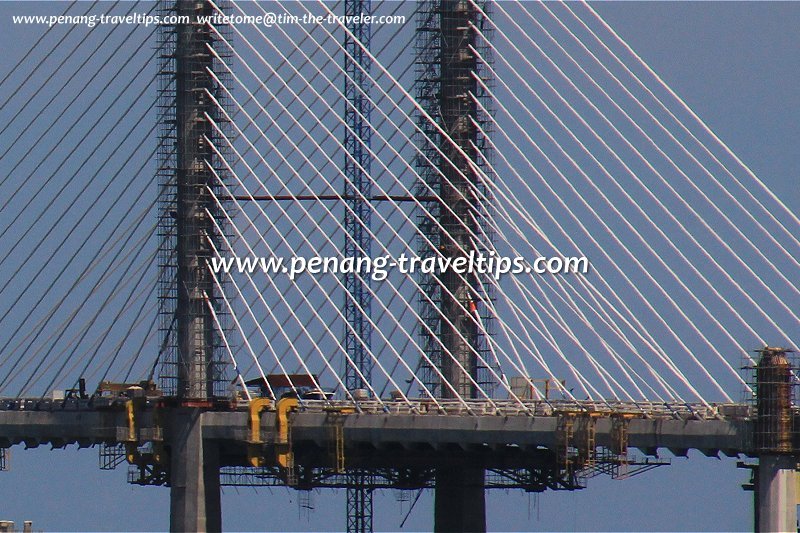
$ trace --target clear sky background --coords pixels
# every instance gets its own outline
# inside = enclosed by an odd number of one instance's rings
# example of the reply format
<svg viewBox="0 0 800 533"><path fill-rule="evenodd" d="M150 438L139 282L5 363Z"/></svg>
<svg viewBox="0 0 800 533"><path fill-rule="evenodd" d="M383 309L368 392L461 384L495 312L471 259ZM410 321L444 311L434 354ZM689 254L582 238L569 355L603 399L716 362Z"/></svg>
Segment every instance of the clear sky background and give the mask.
<svg viewBox="0 0 800 533"><path fill-rule="evenodd" d="M635 3L598 3L595 8L789 206L798 206L798 140L800 136L800 2ZM631 479L616 481L605 478L590 480L588 489L571 493L545 493L540 495L495 491L487 496L488 526L493 530L695 530L724 531L752 529L751 495L740 488L750 474L736 468L734 459L709 459L693 452L688 459L673 458L673 464ZM98 471L97 450L24 450L19 446L12 451L12 471L0 473L0 519L33 520L37 530L162 530L168 527L169 492L164 488L144 488L127 485L125 468L110 472ZM226 530L343 530L345 525L344 493L331 491L313 492L311 500L315 509L307 513L299 511L297 493L286 489L225 488L223 498L223 523ZM380 530L397 530L409 508L409 502L398 502L394 491L382 491L375 497L375 527ZM425 492L411 512L404 531L427 530L432 527L432 493ZM0 3L0 26L4 47L31 39L9 21L18 4Z"/></svg>

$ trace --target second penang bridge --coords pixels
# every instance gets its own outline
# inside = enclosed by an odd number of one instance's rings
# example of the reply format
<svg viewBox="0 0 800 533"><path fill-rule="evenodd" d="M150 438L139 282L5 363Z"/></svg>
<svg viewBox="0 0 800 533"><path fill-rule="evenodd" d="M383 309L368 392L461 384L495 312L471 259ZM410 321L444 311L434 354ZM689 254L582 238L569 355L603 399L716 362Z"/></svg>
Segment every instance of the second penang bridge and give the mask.
<svg viewBox="0 0 800 533"><path fill-rule="evenodd" d="M172 531L221 530L220 486L287 486L304 493L321 487L347 491L347 531L372 531L374 490L435 491L435 531L485 531L487 489L578 490L593 476L629 477L667 464L658 451L739 457L752 474L757 531L796 530L797 408L795 400L797 315L787 302L798 296L798 219L589 4L442 0L411 2L249 2L230 0L162 0L154 3L77 3L64 8L65 16L101 11L122 17L141 12L176 24L110 26L86 35L77 26L51 25L2 81L12 87L7 128L15 140L1 157L6 210L20 210L1 238L18 253L4 258L9 306L0 317L9 332L0 349L0 446L98 446L102 469L127 463L129 483L169 487ZM464 264L476 257L523 258L519 271L390 268L377 279L368 268L290 275L291 258L331 258L363 265L414 258L421 265ZM585 259L587 267L542 274L530 262L537 258ZM237 258L286 258L285 272L234 267ZM278 15L314 24L235 24L236 18ZM43 74L51 52L73 68Z"/></svg>

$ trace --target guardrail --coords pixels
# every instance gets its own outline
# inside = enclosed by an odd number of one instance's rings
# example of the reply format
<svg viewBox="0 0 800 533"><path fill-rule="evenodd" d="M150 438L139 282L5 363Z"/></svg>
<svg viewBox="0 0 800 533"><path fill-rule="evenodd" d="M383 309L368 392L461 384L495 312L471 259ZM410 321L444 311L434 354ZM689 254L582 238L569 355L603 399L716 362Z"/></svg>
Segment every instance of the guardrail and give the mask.
<svg viewBox="0 0 800 533"><path fill-rule="evenodd" d="M359 401L347 400L322 400L300 399L298 411L317 412L351 410L363 414L384 414L462 416L554 416L566 414L590 414L602 416L626 415L639 418L664 418L688 420L727 419L750 419L753 415L753 406L745 403L713 403L709 404L668 402L633 402L614 400L473 400L465 401L445 399L431 400L427 399L389 400L368 399ZM96 397L88 399L72 398L61 400L37 398L0 398L0 411L84 411L123 408L127 397ZM250 404L245 399L229 403L229 410L246 410ZM165 399L150 397L143 401L144 407L152 407ZM800 413L800 407L794 406L795 413Z"/></svg>

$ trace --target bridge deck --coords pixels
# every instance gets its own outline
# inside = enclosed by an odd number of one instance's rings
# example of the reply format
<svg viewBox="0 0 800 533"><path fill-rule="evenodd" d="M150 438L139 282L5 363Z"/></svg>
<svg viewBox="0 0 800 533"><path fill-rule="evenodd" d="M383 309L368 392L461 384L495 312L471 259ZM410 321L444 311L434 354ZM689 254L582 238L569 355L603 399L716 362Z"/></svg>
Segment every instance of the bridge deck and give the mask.
<svg viewBox="0 0 800 533"><path fill-rule="evenodd" d="M505 446L554 448L558 443L559 422L566 418L592 417L597 446L611 446L616 438L615 420L625 419L627 445L653 455L659 447L679 454L693 448L709 454L720 452L730 455L749 452L751 448L752 422L748 406L743 404L697 405L636 404L585 402L530 402L525 410L517 404L498 402L493 406L485 402L473 402L468 406L449 405L444 413L426 401L410 405L404 402L360 402L360 412L346 412L356 407L350 402L306 401L290 418L292 442L325 446L332 438L331 428L334 421L342 426L345 447L368 446L383 450L388 447ZM56 446L76 443L85 447L100 442L123 442L127 439L130 422L122 401L108 402L100 407L85 400L51 401L29 400L1 400L0 405L0 446L5 447L21 443L31 446L47 443ZM207 411L202 416L203 434L208 438L224 442L246 444L249 440L247 405L241 404L226 410ZM141 444L169 437L170 419L156 401L149 400L136 408L135 427L137 442ZM262 442L268 445L276 439L276 412L267 409L260 416Z"/></svg>

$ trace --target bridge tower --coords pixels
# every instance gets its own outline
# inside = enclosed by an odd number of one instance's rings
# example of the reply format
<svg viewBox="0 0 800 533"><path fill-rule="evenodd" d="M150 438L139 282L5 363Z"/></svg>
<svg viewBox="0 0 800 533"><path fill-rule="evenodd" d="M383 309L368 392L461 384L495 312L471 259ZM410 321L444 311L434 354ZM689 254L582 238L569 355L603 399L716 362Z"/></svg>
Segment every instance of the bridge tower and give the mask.
<svg viewBox="0 0 800 533"><path fill-rule="evenodd" d="M486 64L491 58L491 52L481 36L489 37L492 29L485 19L489 11L490 2L478 2L478 7L465 0L421 0L417 10L416 71L416 98L426 113L418 113L416 139L419 152L416 164L421 179L415 191L423 208L418 211L418 254L422 259L440 254L452 257L468 257L470 252L483 253L492 246L493 233L486 221L493 213L492 193L487 181L492 179L491 154L486 137L491 131L491 98L483 88L493 86ZM421 345L427 357L420 362L420 374L427 388L439 397L476 397L478 387L490 394L495 385L488 376L487 363L491 360L486 338L492 334L493 319L487 305L493 297L490 285L480 275L466 277L447 272L440 275L421 275L420 282Z"/></svg>
<svg viewBox="0 0 800 533"><path fill-rule="evenodd" d="M163 390L173 398L165 418L165 440L169 443L170 527L173 531L220 531L221 519L218 450L202 438L200 419L203 411L213 408L214 397L223 394L225 385L216 315L224 315L207 262L220 242L213 219L222 220L210 192L222 189L208 165L217 163L208 140L218 137L207 116L218 117L208 93L217 94L215 83L208 70L214 70L214 60L209 48L215 41L211 28L197 23L198 16L213 16L215 9L208 0L163 0L160 9L162 15L178 15L180 23L160 29L161 65L161 142L158 171L160 180L160 303L162 343L160 376Z"/></svg>
<svg viewBox="0 0 800 533"><path fill-rule="evenodd" d="M371 60L366 52L370 49L371 25L355 18L347 18L344 40L345 103L344 114L345 129L344 138L345 155L344 168L345 179L344 196L347 207L344 214L345 240L344 257L369 257L371 252L371 238L369 232L372 208L369 201L372 193L371 180L371 102L369 97ZM344 310L346 321L344 336L344 351L355 366L345 362L345 384L349 390L366 389L364 380L370 381L373 364L370 354L372 326L369 320L371 309L370 279L367 274L344 274L345 295ZM367 471L348 471L346 495L347 533L371 532L373 525L372 515L373 493L369 487L372 477ZM344 0L344 16L371 15L371 0Z"/></svg>
<svg viewBox="0 0 800 533"><path fill-rule="evenodd" d="M491 124L483 109L491 109L491 103L477 78L488 81L482 58L490 56L481 35L489 32L485 19L489 2L480 2L481 8L466 0L429 0L421 2L418 9L417 68L417 98L431 119L422 114L418 117L418 144L420 151L417 166L424 181L417 188L419 197L439 196L436 200L423 201L426 211L418 216L420 243L418 253L423 258L442 254L446 257L467 257L472 253L485 253L491 245L491 232L484 222L491 208L490 192L486 182L489 171L490 154L485 144L485 135ZM487 310L491 295L488 284L479 275L463 276L448 271L421 278L421 341L430 363L421 363L422 378L431 391L444 398L477 398L479 388L491 392L493 383L487 378L487 336L492 320ZM472 531L485 529L484 469L458 462L437 468L435 483L435 530L440 531Z"/></svg>
<svg viewBox="0 0 800 533"><path fill-rule="evenodd" d="M760 461L755 474L755 529L760 532L776 532L797 531L797 470L798 462L792 405L794 384L793 367L787 355L789 350L768 346L759 351L760 357L755 369L756 401L755 446Z"/></svg>

